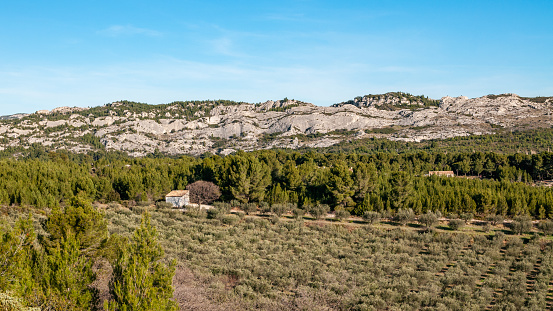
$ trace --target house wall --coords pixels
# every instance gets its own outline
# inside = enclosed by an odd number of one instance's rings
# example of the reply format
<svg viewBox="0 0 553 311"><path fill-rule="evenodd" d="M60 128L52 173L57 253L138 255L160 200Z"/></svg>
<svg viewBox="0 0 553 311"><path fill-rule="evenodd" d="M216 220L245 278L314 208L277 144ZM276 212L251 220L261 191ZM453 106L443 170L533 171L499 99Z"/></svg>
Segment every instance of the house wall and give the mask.
<svg viewBox="0 0 553 311"><path fill-rule="evenodd" d="M185 202L184 197L166 197L166 202L169 203L173 204L174 207L181 208L185 206L186 205Z"/></svg>
<svg viewBox="0 0 553 311"><path fill-rule="evenodd" d="M169 203L173 204L173 206L178 208L182 208L189 204L190 203L189 196L188 194L185 195L181 197L166 197L166 202Z"/></svg>

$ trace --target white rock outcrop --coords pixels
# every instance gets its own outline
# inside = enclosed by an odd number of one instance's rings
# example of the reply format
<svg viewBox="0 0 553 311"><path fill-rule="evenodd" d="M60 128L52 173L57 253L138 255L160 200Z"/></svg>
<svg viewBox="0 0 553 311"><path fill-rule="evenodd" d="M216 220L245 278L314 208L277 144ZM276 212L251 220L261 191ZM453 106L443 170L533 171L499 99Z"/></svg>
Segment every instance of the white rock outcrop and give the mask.
<svg viewBox="0 0 553 311"><path fill-rule="evenodd" d="M95 108L60 107L50 111L42 110L30 115L7 116L0 120L0 148L37 143L78 152L87 152L94 149L89 139L92 134L107 150L119 150L135 156L142 156L157 150L169 154L201 154L205 152L227 154L236 150L252 150L266 148L327 147L346 139L358 139L368 137L385 137L392 140L415 141L490 133L501 127L517 129L553 126L553 98L526 98L513 94L491 95L470 99L466 97L443 97L440 101L398 92L378 95L368 95L328 107L321 107L293 100L268 101L257 104L240 103L217 105L209 101L194 107L191 113L184 104L159 105L135 110L123 103L114 103ZM394 128L389 132L378 130L383 128ZM210 109L202 109L201 105L206 105Z"/></svg>

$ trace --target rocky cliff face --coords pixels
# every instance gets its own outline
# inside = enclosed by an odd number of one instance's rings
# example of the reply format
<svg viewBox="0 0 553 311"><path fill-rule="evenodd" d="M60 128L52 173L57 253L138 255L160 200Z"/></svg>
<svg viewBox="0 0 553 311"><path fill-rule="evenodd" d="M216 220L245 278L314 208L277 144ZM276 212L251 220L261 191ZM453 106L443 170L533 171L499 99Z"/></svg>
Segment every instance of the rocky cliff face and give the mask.
<svg viewBox="0 0 553 311"><path fill-rule="evenodd" d="M553 98L524 98L514 94L492 95L471 99L464 97L444 97L440 101L403 93L388 93L379 95L368 95L328 107L322 107L294 100L281 100L255 104L231 102L227 101L179 102L163 105L150 105L126 102L110 104L89 109L63 107L48 111L39 111L33 114L4 117L0 122L0 149L20 146L27 147L36 143L55 149L67 149L77 153L102 148L124 151L133 156L142 156L157 150L171 155L188 154L197 155L207 152L227 154L239 149L248 150L271 148L326 147L346 139L354 139L366 137L383 137L393 140L414 141L480 134L492 133L499 128L520 129L553 126Z"/></svg>

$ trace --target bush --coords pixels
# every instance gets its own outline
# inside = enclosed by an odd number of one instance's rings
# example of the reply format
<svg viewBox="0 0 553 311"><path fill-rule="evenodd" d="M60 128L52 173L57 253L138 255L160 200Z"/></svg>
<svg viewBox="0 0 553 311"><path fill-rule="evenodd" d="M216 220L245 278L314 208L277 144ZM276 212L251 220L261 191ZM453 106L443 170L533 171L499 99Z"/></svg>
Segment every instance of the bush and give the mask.
<svg viewBox="0 0 553 311"><path fill-rule="evenodd" d="M309 212L314 218L318 220L324 217L329 212L330 208L328 205L324 204L318 204L316 205L311 207L311 208L309 211Z"/></svg>
<svg viewBox="0 0 553 311"><path fill-rule="evenodd" d="M549 220L544 220L546 221L541 221L538 226L538 227L545 235L549 235L553 234L553 221Z"/></svg>
<svg viewBox="0 0 553 311"><path fill-rule="evenodd" d="M296 219L302 219L305 214L305 210L298 208L294 208L292 211L293 214Z"/></svg>
<svg viewBox="0 0 553 311"><path fill-rule="evenodd" d="M499 215L492 215L487 217L487 221L488 221L493 225L499 225L503 224L504 220L503 216Z"/></svg>
<svg viewBox="0 0 553 311"><path fill-rule="evenodd" d="M149 207L152 203L149 201L139 201L138 203L137 201L137 206L142 207Z"/></svg>
<svg viewBox="0 0 553 311"><path fill-rule="evenodd" d="M335 219L338 219L336 220L341 221L348 218L350 215L350 213L348 211L344 210L336 210L335 213Z"/></svg>
<svg viewBox="0 0 553 311"><path fill-rule="evenodd" d="M273 224L275 224L279 223L280 219L277 215L273 215L270 220L271 220L272 225Z"/></svg>
<svg viewBox="0 0 553 311"><path fill-rule="evenodd" d="M113 209L121 207L121 205L119 203L115 202L111 202L107 204L108 208Z"/></svg>
<svg viewBox="0 0 553 311"><path fill-rule="evenodd" d="M197 206L195 205L187 206L187 207L185 211L185 214L190 217L199 218L203 218L207 216L207 213L205 209L201 209Z"/></svg>
<svg viewBox="0 0 553 311"><path fill-rule="evenodd" d="M262 213L266 213L264 211L268 210L269 208L270 210L270 206L268 202L263 201L259 203L259 206L258 206Z"/></svg>
<svg viewBox="0 0 553 311"><path fill-rule="evenodd" d="M245 203L241 205L241 209L248 215L257 211L257 205L254 203Z"/></svg>
<svg viewBox="0 0 553 311"><path fill-rule="evenodd" d="M273 204L271 207L271 212L275 214L276 216L280 217L288 211L288 206L285 204Z"/></svg>
<svg viewBox="0 0 553 311"><path fill-rule="evenodd" d="M225 215L221 217L221 222L224 224L229 225L233 225L237 223L240 220L239 216L233 215Z"/></svg>
<svg viewBox="0 0 553 311"><path fill-rule="evenodd" d="M231 204L224 202L214 202L213 207L214 205L214 208L218 209L220 213L225 214L231 213L230 212L231 208L232 208Z"/></svg>
<svg viewBox="0 0 553 311"><path fill-rule="evenodd" d="M379 221L381 217L380 213L373 211L368 211L364 213L362 217L363 217L364 221L371 225Z"/></svg>
<svg viewBox="0 0 553 311"><path fill-rule="evenodd" d="M487 232L491 231L492 227L491 229L491 226L489 222L487 222L482 226L482 230L483 232Z"/></svg>
<svg viewBox="0 0 553 311"><path fill-rule="evenodd" d="M24 304L23 300L16 297L10 295L6 293L0 292L0 310L5 311L40 311L40 308L28 308L24 306Z"/></svg>
<svg viewBox="0 0 553 311"><path fill-rule="evenodd" d="M528 216L516 216L511 224L511 228L514 233L521 234L529 231L532 229L532 225L531 218Z"/></svg>
<svg viewBox="0 0 553 311"><path fill-rule="evenodd" d="M448 223L449 227L453 230L458 230L462 228L466 224L465 221L464 221L460 219L450 219Z"/></svg>
<svg viewBox="0 0 553 311"><path fill-rule="evenodd" d="M466 223L464 224L468 224L473 218L475 216L471 213L463 213L462 215L461 213L461 219Z"/></svg>
<svg viewBox="0 0 553 311"><path fill-rule="evenodd" d="M396 215L395 220L399 223L404 226L405 225L409 222L413 220L415 217L415 215L412 209L410 208L408 209L399 209Z"/></svg>
<svg viewBox="0 0 553 311"><path fill-rule="evenodd" d="M425 226L427 228L429 228L433 226L437 223L438 223L438 215L432 212L428 212L424 214L419 216L419 222Z"/></svg>
<svg viewBox="0 0 553 311"><path fill-rule="evenodd" d="M272 208L268 203L264 202L263 203L265 204L260 205L261 213L267 215L271 213Z"/></svg>
<svg viewBox="0 0 553 311"><path fill-rule="evenodd" d="M210 219L217 219L227 214L225 210L221 208L217 208L215 207L207 210L207 218Z"/></svg>
<svg viewBox="0 0 553 311"><path fill-rule="evenodd" d="M159 209L169 209L174 207L172 203L167 202L163 201L159 201L157 202L156 203L156 207Z"/></svg>

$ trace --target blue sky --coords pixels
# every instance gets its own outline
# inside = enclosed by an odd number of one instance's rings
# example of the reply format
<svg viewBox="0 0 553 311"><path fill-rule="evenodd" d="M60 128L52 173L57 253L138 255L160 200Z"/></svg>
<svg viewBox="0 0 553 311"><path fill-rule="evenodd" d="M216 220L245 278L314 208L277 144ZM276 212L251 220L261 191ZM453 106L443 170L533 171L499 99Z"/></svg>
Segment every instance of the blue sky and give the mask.
<svg viewBox="0 0 553 311"><path fill-rule="evenodd" d="M399 91L436 98L463 95L471 97L511 92L524 96L553 96L553 1L309 1L138 1L32 1L3 1L0 8L0 115L66 106L96 106L123 99L156 104L180 100L217 99L256 102L287 97L323 105L344 101L360 95Z"/></svg>

